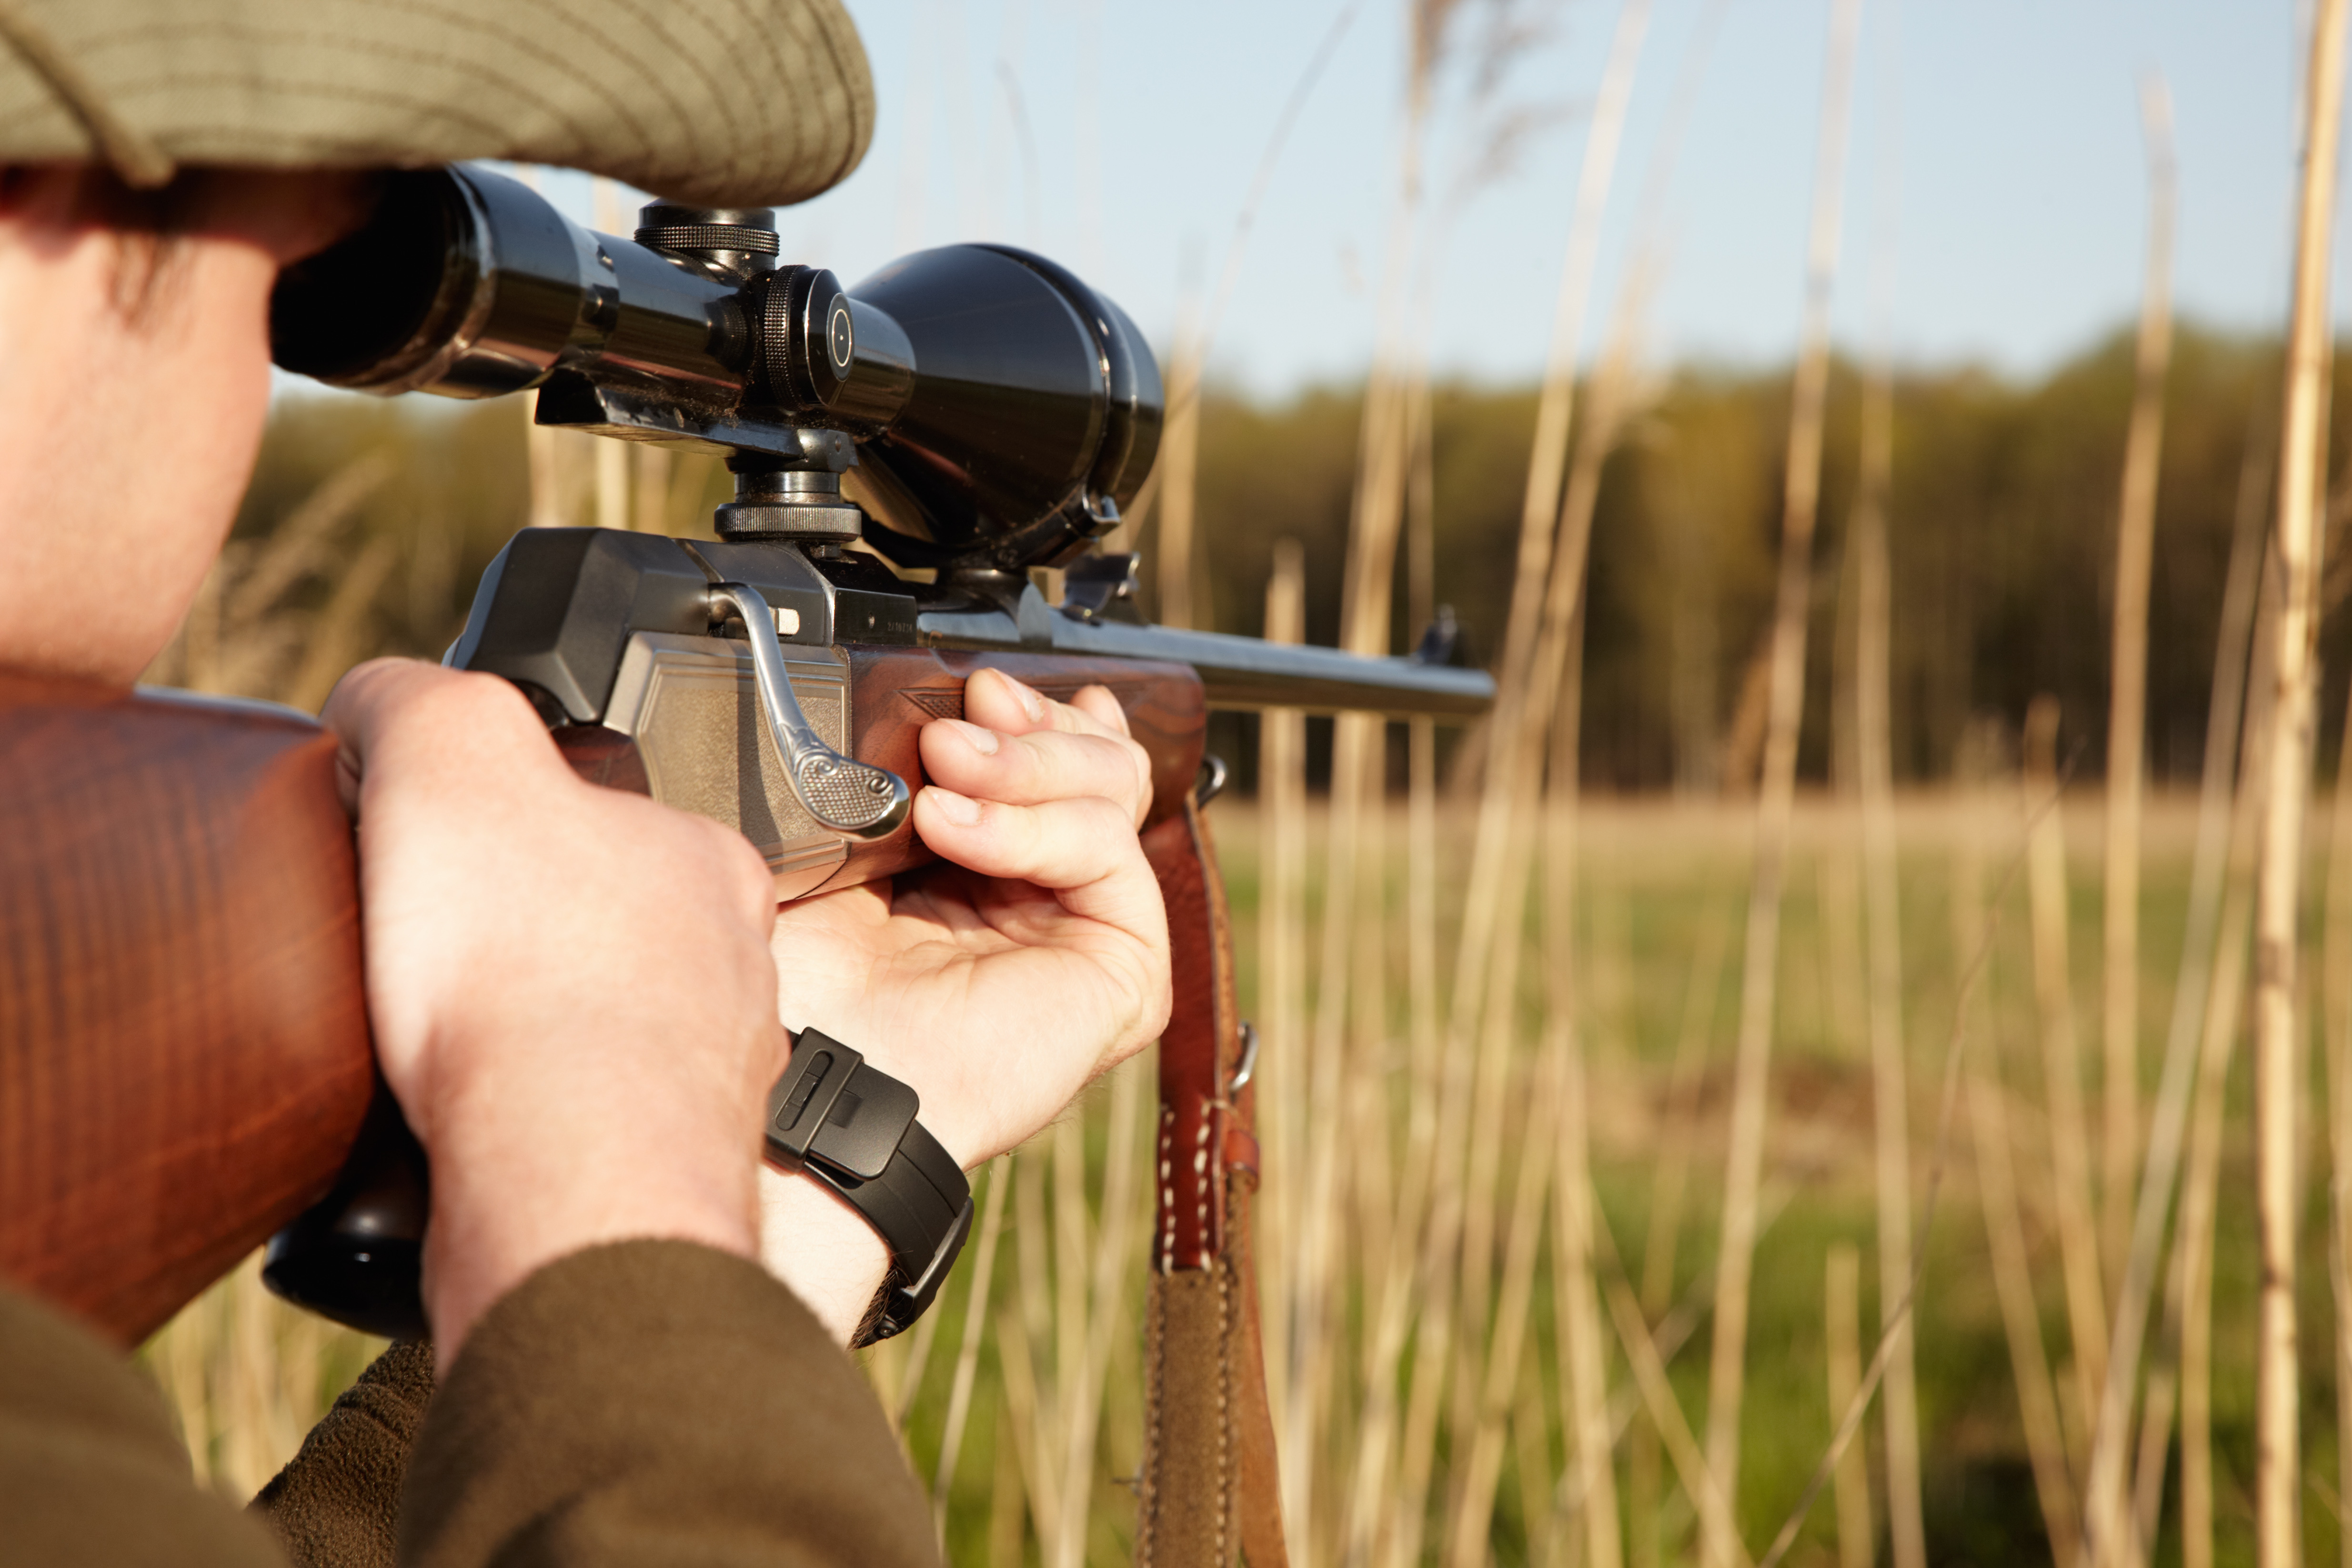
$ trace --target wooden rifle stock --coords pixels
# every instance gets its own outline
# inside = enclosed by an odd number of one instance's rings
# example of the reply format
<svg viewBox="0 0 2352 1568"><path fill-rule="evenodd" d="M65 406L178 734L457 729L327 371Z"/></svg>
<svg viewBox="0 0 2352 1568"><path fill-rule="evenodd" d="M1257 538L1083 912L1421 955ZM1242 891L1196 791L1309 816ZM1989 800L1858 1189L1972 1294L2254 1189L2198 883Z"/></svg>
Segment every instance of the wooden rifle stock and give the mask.
<svg viewBox="0 0 2352 1568"><path fill-rule="evenodd" d="M326 1191L359 1130L374 1082L363 990L352 831L333 785L334 742L315 726L253 706L163 700L71 681L0 674L0 791L8 829L0 838L0 1279L70 1308L125 1344L145 1338L247 1251Z"/></svg>
<svg viewBox="0 0 2352 1568"><path fill-rule="evenodd" d="M70 1308L126 1344L146 1338L212 1280L330 1190L358 1137L375 1084L363 987L352 837L333 783L334 742L315 725L284 710L0 673L0 794L9 827L0 847L0 1279ZM1181 816L1202 758L1205 710L1200 680L1188 667L1046 656L850 646L854 754L922 783L915 737L924 721L961 714L963 679L982 666L997 667L1059 699L1093 681L1109 686L1154 763L1154 824ZM591 782L644 792L646 778L625 735L581 726L554 732L569 762ZM931 858L909 828L854 850L828 889L888 877Z"/></svg>

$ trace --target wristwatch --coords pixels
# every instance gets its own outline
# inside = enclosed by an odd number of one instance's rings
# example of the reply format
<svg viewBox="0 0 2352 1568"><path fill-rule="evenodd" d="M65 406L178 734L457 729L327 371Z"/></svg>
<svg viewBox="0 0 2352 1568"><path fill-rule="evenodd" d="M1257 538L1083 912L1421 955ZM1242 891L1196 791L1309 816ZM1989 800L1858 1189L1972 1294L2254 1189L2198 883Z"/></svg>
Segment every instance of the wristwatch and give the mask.
<svg viewBox="0 0 2352 1568"><path fill-rule="evenodd" d="M770 1094L765 1136L766 1157L782 1170L804 1172L839 1194L880 1234L891 1254L891 1271L877 1321L855 1342L854 1349L894 1336L911 1325L930 1304L965 1242L974 1213L970 1186L956 1161L919 1121L919 1098L910 1086L866 1064L861 1053L812 1028L797 1035L791 1064Z"/></svg>

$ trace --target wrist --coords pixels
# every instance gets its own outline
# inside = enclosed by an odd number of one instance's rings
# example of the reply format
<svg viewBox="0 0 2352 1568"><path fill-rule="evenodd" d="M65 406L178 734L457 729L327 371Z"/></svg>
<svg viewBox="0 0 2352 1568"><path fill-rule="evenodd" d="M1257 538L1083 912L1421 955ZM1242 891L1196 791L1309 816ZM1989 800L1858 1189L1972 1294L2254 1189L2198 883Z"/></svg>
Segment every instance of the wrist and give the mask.
<svg viewBox="0 0 2352 1568"><path fill-rule="evenodd" d="M888 1248L870 1224L829 1188L805 1173L782 1172L763 1164L758 1177L760 1218L758 1257L764 1267L799 1296L839 1344L850 1344L889 1270Z"/></svg>
<svg viewBox="0 0 2352 1568"><path fill-rule="evenodd" d="M549 1262L599 1243L644 1238L688 1240L746 1258L757 1256L758 1233L753 1157L742 1141L663 1127L669 1121L641 1107L637 1117L589 1118L573 1106L566 1115L541 1117L506 1111L483 1118L445 1117L426 1143L433 1161L432 1214L425 1239L423 1286L427 1312L443 1355L453 1357L473 1322L502 1295Z"/></svg>

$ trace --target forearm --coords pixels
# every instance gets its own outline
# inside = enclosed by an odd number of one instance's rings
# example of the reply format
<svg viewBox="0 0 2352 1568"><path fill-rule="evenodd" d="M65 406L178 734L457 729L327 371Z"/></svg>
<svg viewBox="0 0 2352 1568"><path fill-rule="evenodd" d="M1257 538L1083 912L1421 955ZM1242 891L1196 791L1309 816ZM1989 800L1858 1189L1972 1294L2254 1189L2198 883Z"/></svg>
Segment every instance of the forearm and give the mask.
<svg viewBox="0 0 2352 1568"><path fill-rule="evenodd" d="M806 1304L835 1343L850 1344L881 1287L889 1266L887 1248L868 1222L833 1193L807 1175L782 1173L764 1165L760 1172L761 1224L760 1261Z"/></svg>

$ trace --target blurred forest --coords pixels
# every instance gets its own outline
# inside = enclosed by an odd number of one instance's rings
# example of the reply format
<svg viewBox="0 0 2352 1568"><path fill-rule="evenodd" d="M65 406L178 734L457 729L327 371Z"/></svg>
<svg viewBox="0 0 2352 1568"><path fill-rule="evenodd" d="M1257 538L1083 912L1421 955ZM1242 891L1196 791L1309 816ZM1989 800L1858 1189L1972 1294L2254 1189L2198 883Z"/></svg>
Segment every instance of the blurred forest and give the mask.
<svg viewBox="0 0 2352 1568"><path fill-rule="evenodd" d="M1898 782L1948 778L1959 746L1992 740L2008 753L2027 703L2045 692L2063 706L2062 757L2076 745L2074 777L2100 777L2107 699L2117 486L2133 382L2132 335L2122 329L2035 381L2010 381L1974 367L1912 369L1896 374L1892 500L1894 760ZM1769 635L1788 420L1789 371L1690 366L1663 377L1607 465L1593 530L1584 664L1582 757L1588 787L1711 792L1754 777L1762 731L1760 656ZM2272 500L2280 363L2277 342L2182 328L2169 374L2150 616L2147 755L2158 781L2191 782L2201 755L2225 564L2237 509ZM1202 409L1199 487L1204 584L1218 630L1257 634L1275 542L1295 536L1305 547L1307 641L1335 640L1361 405L1360 388L1334 386L1270 407L1211 392ZM1537 393L1454 384L1432 391L1436 599L1455 608L1471 663L1490 658L1500 638ZM1801 775L1828 777L1832 685L1853 641L1840 616L1843 534L1857 468L1859 374L1838 361L1830 390ZM2348 667L2345 627L2326 630L2322 756L2333 758ZM2352 500L2338 493L2330 508L2329 608L2352 586L2352 567L2333 546ZM1252 731L1229 721L1224 749L1251 774ZM1418 631L1397 624L1399 649Z"/></svg>

